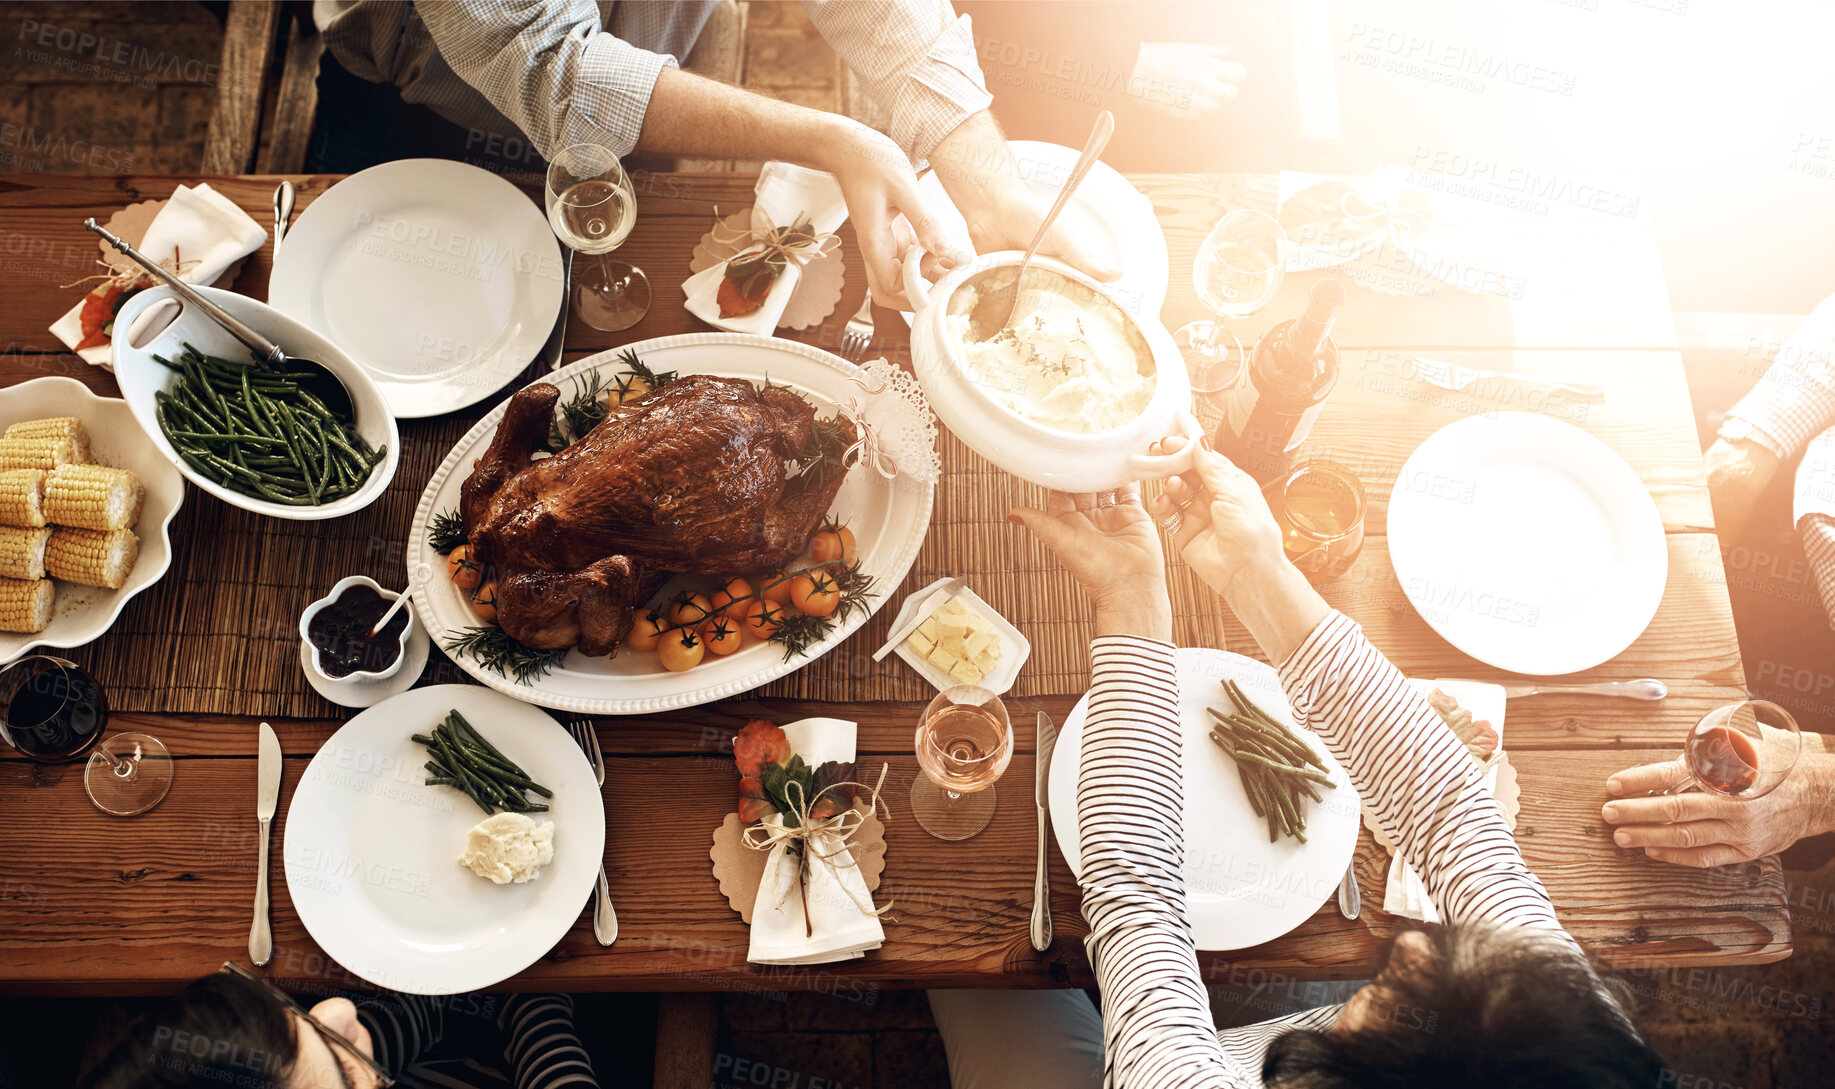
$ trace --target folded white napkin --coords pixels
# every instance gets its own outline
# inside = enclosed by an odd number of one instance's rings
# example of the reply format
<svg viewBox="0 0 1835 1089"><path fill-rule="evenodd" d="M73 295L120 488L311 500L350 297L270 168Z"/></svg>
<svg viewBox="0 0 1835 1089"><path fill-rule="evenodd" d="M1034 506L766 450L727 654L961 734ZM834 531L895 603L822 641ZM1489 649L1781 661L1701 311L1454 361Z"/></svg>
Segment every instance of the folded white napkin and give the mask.
<svg viewBox="0 0 1835 1089"><path fill-rule="evenodd" d="M810 934L806 934L804 899L796 890L797 861L781 846L771 850L751 916L751 937L747 960L759 964L817 964L856 958L883 944L884 930L878 917L860 908L873 902L859 868L850 864L852 857L833 834L821 834L808 846L820 855L840 853L831 865L812 855L808 868L807 899ZM851 763L855 757L857 725L849 721L814 717L782 727L793 751L812 767L831 760ZM781 817L774 815L765 822L781 824Z"/></svg>
<svg viewBox="0 0 1835 1089"><path fill-rule="evenodd" d="M806 215L816 236L834 232L848 217L845 201L834 175L774 160L765 164L756 186L755 224L761 216L776 227L787 227ZM722 319L716 294L727 270L725 263L714 265L688 278L683 285L687 309L708 324L729 331L771 335L777 326L801 276L801 268L792 261L773 284L761 308L748 315Z"/></svg>
<svg viewBox="0 0 1835 1089"><path fill-rule="evenodd" d="M1394 854L1386 882L1383 909L1390 914L1434 924L1443 921L1417 871L1378 830L1377 840ZM1489 721L1498 731L1501 746L1506 701L1502 687L1498 685L1410 679L1411 683L1425 696L1436 688L1446 692L1477 719ZM1502 763L1494 763L1485 773L1484 781L1487 791L1496 797Z"/></svg>
<svg viewBox="0 0 1835 1089"><path fill-rule="evenodd" d="M231 201L204 183L195 187L179 186L149 225L145 236L136 248L152 260L171 267L176 255L181 280L195 284L210 284L232 264L263 246L268 232ZM81 301L49 328L51 332L74 351L83 336L80 319ZM105 345L77 352L85 361L110 369L113 348ZM142 321L158 320L149 313Z"/></svg>

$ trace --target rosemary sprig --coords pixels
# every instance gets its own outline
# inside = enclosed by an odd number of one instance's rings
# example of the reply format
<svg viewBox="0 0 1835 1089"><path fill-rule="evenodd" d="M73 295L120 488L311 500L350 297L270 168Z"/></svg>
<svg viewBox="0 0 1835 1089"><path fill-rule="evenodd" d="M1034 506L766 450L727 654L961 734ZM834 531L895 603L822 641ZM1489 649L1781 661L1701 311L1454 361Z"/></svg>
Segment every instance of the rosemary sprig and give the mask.
<svg viewBox="0 0 1835 1089"><path fill-rule="evenodd" d="M468 627L442 646L450 654L470 654L479 664L503 677L513 676L518 683L529 684L546 675L564 659L570 648L539 649L531 648L511 637L497 624Z"/></svg>
<svg viewBox="0 0 1835 1089"><path fill-rule="evenodd" d="M840 416L815 419L811 425L811 441L805 455L786 479L799 479L806 476L811 477L812 486L825 488L832 473L846 473L851 466L846 454L853 443L852 430Z"/></svg>
<svg viewBox="0 0 1835 1089"><path fill-rule="evenodd" d="M653 370L641 360L634 350L628 349L618 355L618 362L629 372L646 383L652 391L674 380L679 375L676 371L658 372Z"/></svg>
<svg viewBox="0 0 1835 1089"><path fill-rule="evenodd" d="M429 524L428 533L428 542L430 547L439 554L446 555L467 540L461 516L457 510L448 510L443 512L436 513Z"/></svg>
<svg viewBox="0 0 1835 1089"><path fill-rule="evenodd" d="M842 595L834 612L825 617L808 616L789 608L779 627L771 636L771 641L783 646L785 662L805 654L831 632L837 624L844 623L857 613L866 613L870 599L878 595L872 588L875 579L863 572L857 560L854 564L843 567L838 564L824 565Z"/></svg>
<svg viewBox="0 0 1835 1089"><path fill-rule="evenodd" d="M596 368L575 376L572 380L573 395L560 404L555 418L551 424L549 446L556 450L563 449L585 435L609 413L606 383Z"/></svg>

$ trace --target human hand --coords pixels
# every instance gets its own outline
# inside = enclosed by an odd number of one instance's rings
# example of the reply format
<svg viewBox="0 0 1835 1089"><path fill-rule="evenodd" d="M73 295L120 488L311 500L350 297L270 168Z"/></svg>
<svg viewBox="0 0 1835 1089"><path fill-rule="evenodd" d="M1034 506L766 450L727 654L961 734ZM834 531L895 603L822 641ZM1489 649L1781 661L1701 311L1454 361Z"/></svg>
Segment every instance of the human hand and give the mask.
<svg viewBox="0 0 1835 1089"><path fill-rule="evenodd" d="M1603 820L1617 826L1613 842L1622 847L1641 847L1655 860L1703 868L1744 862L1784 850L1803 837L1835 829L1835 755L1805 754L1795 769L1774 791L1754 800L1741 800L1707 792L1646 796L1687 781L1690 772L1679 759L1629 768L1611 776L1606 784L1613 799L1602 808Z"/></svg>
<svg viewBox="0 0 1835 1089"><path fill-rule="evenodd" d="M1224 59L1230 51L1225 47L1179 42L1142 42L1129 86L1131 91L1138 87L1138 96L1145 105L1182 121L1216 112L1239 95L1238 85L1249 76L1244 66Z"/></svg>
<svg viewBox="0 0 1835 1089"><path fill-rule="evenodd" d="M1164 557L1158 530L1141 504L1138 485L1129 485L1112 493L1076 494L1049 491L1045 510L1021 507L1009 511L1009 520L1026 527L1050 549L1096 605L1098 634L1130 634L1170 641L1171 615Z"/></svg>
<svg viewBox="0 0 1835 1089"><path fill-rule="evenodd" d="M1705 454L1706 477L1718 532L1722 539L1730 541L1742 533L1759 497L1779 467L1779 459L1763 446L1749 441L1731 442L1717 437Z"/></svg>
<svg viewBox="0 0 1835 1089"><path fill-rule="evenodd" d="M972 259L923 199L905 155L891 139L863 125L850 122L819 162L836 177L846 202L875 302L882 306L911 310L903 288L901 264L913 238L933 257L927 267L937 272Z"/></svg>
<svg viewBox="0 0 1835 1089"><path fill-rule="evenodd" d="M1040 196L1021 175L1000 130L986 110L970 117L940 141L929 157L932 166L967 225L971 242L978 253L1027 249L1056 194ZM1074 200L1068 204L1041 243L1038 253L1062 261L1100 281L1109 282L1121 277L1121 259L1106 242L1108 235Z"/></svg>
<svg viewBox="0 0 1835 1089"><path fill-rule="evenodd" d="M1286 563L1281 532L1256 481L1226 458L1213 450L1208 439L1200 439L1193 469L1166 480L1149 513L1161 522L1179 513L1178 547L1181 557L1209 586L1228 597L1239 575L1246 569ZM1154 454L1179 452L1188 440L1181 436L1171 436L1154 445Z"/></svg>

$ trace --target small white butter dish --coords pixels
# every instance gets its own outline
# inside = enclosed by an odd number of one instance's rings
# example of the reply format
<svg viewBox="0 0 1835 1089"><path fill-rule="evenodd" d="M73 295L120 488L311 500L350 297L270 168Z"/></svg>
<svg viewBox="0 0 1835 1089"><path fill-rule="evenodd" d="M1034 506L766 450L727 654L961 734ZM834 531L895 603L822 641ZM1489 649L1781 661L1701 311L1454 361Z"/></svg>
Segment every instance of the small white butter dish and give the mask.
<svg viewBox="0 0 1835 1089"><path fill-rule="evenodd" d="M958 601L987 620L999 640L1001 651L996 668L977 686L1001 696L1011 689L1030 654L1030 643L1020 631L965 585L948 600ZM894 652L939 691L959 685L948 673L910 648L907 640L900 640ZM914 619L915 611L924 606L935 591L950 580L942 579L906 596L892 625L894 631ZM947 602L937 602L938 607Z"/></svg>

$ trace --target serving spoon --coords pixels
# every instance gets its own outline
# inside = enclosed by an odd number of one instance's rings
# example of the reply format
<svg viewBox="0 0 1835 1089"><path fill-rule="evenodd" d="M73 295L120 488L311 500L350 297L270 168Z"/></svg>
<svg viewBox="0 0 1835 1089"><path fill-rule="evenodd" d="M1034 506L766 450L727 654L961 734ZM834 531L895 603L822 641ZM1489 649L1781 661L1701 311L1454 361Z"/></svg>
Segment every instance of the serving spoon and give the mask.
<svg viewBox="0 0 1835 1089"><path fill-rule="evenodd" d="M399 610L405 606L413 595L422 589L430 578L432 573L431 565L422 561L416 565L412 571L408 587L399 594L391 606L375 623L363 638L365 642L371 641L380 633Z"/></svg>
<svg viewBox="0 0 1835 1089"><path fill-rule="evenodd" d="M1080 156L1050 209L1041 222L1011 282L979 294L969 316L970 335L976 341L985 343L1009 327L1016 309L1020 284L1039 246L1072 195L1091 169L1111 138L1114 130L1114 118L1108 110L1099 113Z"/></svg>
<svg viewBox="0 0 1835 1089"><path fill-rule="evenodd" d="M342 380L323 364L303 358L288 355L277 345L160 265L143 255L125 241L98 224L94 218L88 218L84 225L162 282L188 303L196 306L250 350L261 367L273 370L303 370L310 373L299 380L301 387L315 396L335 414L354 419L354 400Z"/></svg>

